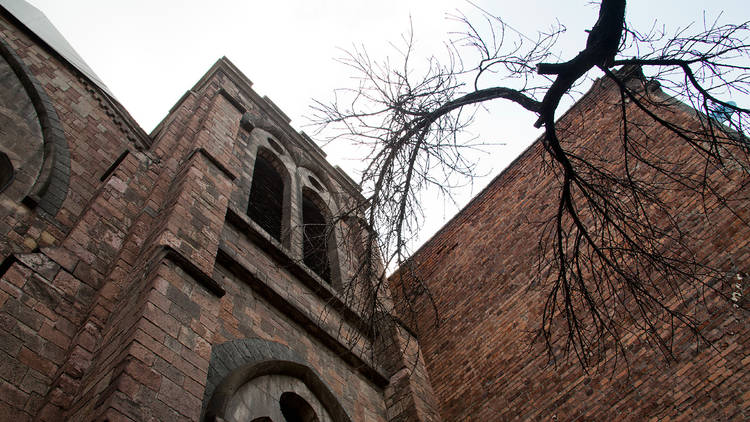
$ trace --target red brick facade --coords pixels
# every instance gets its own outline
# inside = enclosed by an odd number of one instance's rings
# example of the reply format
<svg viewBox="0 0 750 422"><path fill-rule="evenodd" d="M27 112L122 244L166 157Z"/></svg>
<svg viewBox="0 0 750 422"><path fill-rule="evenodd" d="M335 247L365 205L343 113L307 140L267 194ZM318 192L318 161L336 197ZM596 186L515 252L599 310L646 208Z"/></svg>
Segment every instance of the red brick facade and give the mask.
<svg viewBox="0 0 750 422"><path fill-rule="evenodd" d="M707 291L693 303L707 322L701 328L714 347L698 346L695 335L681 328L674 337L676 361L668 362L633 333L623 338L630 358L629 366L622 359L612 372L612 360L586 374L572 356L569 361L549 362L540 343L531 341L539 325L547 291L532 283L538 282L539 239L544 225L556 211L560 182L544 163L542 144L535 142L410 259L416 274L428 285L440 321L436 326L432 303L423 296L417 303L414 325L444 421L565 420L605 421L612 420L710 420L714 421L747 420L750 416L750 336L746 298L737 307ZM690 233L700 256L725 270L725 277L711 284L727 296L735 291L745 298L750 291L746 279L737 287L736 275L750 272L750 229L736 216L718 206L705 217L697 218L690 212L712 204L700 203L695 196L676 191L668 199L678 216L688 218ZM591 154L605 166L609 157L618 154L622 113L619 91L611 80L602 79L556 123L563 142L574 142L581 154ZM633 137L642 142L647 135L665 155L684 167L696 164L695 154L685 145L630 104L627 110L632 121ZM747 172L733 171L723 182L732 187L745 186L734 205L740 217L746 221L750 213L747 199ZM694 112L683 106L672 106L663 110L673 122L697 129Z"/></svg>
<svg viewBox="0 0 750 422"><path fill-rule="evenodd" d="M424 366L412 363L413 347L395 348L374 358L375 339L365 327L355 303L345 301L338 291L349 279L355 264L343 243L330 241L328 245L329 284L303 263L302 199L312 197L322 216L361 198L358 189L343 172L327 163L322 152L308 137L293 130L275 105L253 92L250 81L223 58L179 101L152 134L146 134L106 90L80 72L8 11L0 9L0 40L4 55L2 98L24 98L4 103L18 136L3 138L2 149L12 158L17 178L0 195L0 421L146 421L251 420L261 416L283 421L283 412L316 412L320 421L405 421L417 414L425 421L434 413L423 385ZM247 215L255 158L262 152L284 179L281 234L275 239ZM334 227L334 238L342 238L346 221ZM391 344L408 336L393 328ZM247 406L246 400L261 400L262 406ZM29 139L27 149L17 140L22 135Z"/></svg>
<svg viewBox="0 0 750 422"><path fill-rule="evenodd" d="M541 292L527 290L535 266L537 227L529 222L549 212L555 178L540 167L540 145L535 143L413 257L417 271L430 285L442 322L435 327L431 312L423 311L415 326L394 325L372 335L356 302L340 294L357 267L355 242L327 242L329 273L305 264L304 206L316 206L325 217L362 198L347 176L326 162L323 152L304 134L297 133L273 103L253 92L250 81L226 59L220 59L173 108L153 132L147 135L107 91L61 56L8 11L0 8L2 152L11 157L17 176L0 198L0 421L250 421L285 420L288 409L332 422L435 421L670 419L745 420L750 403L747 313L743 308L731 310L709 301L710 323L705 328L716 348L696 350L694 338L682 332L677 337L677 363L662 364L635 338L629 338L633 353L630 378L620 366L616 373L586 374L573 362L550 368L538 348L529 348L528 333L539 320ZM601 82L560 120L560 127L576 127L584 145L606 149L605 141L617 131L612 87ZM696 222L695 231L709 235L701 249L731 271L747 271L750 233L734 219L719 213L712 227ZM260 155L281 178L279 233L272 233L248 214L256 160ZM355 219L336 222L335 239L357 238ZM358 285L348 291L363 292L370 286ZM686 123L691 116L677 109Z"/></svg>

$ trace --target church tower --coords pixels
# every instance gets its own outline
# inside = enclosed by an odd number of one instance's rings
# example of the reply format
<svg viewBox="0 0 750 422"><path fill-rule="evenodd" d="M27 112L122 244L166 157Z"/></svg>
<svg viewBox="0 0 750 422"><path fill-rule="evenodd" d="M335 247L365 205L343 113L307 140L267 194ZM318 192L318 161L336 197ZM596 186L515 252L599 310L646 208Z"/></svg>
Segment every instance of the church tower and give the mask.
<svg viewBox="0 0 750 422"><path fill-rule="evenodd" d="M436 420L430 391L415 341L406 329L396 325L374 332L358 299L366 295L369 281L355 278L359 256L353 248L365 237L355 211L364 201L355 182L326 161L324 152L307 136L294 130L282 111L252 90L251 83L227 58L221 58L175 106L151 134L145 133L80 57L39 11L21 1L3 1L0 20L0 117L3 129L0 140L0 254L0 362L0 420L87 421L387 421Z"/></svg>

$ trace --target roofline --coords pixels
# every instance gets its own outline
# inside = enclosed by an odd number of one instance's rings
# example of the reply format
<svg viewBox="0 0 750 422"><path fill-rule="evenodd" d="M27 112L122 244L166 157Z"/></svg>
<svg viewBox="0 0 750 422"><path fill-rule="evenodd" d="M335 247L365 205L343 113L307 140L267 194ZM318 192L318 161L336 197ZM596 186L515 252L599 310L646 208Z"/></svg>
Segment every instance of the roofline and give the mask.
<svg viewBox="0 0 750 422"><path fill-rule="evenodd" d="M363 201L360 186L340 168L329 163L326 159L326 154L306 133L297 131L289 124L291 119L285 114L266 96L261 96L252 88L253 82L224 55L216 61L208 71L204 73L191 89L187 91L177 102L170 111L154 129L151 134L154 138L168 120L169 116L187 96L190 92L199 92L211 80L214 74L220 71L224 72L231 81L235 83L240 92L257 105L277 126L287 137L301 147L306 147L311 152L310 156L320 168L325 168L331 177L335 178L341 187L358 200Z"/></svg>
<svg viewBox="0 0 750 422"><path fill-rule="evenodd" d="M124 123L133 135L129 140L135 144L137 149L148 149L152 143L152 139L142 128L122 104L113 96L102 82L94 79L84 72L77 66L59 52L32 29L25 24L1 3L0 6L0 14L18 28L59 61L65 65L80 78L88 83L95 89L97 94L101 95L105 101L104 107L109 107L123 119ZM38 11L43 15L42 11Z"/></svg>
<svg viewBox="0 0 750 422"><path fill-rule="evenodd" d="M511 170L517 163L523 159L536 147L541 143L545 135L543 134L536 139L515 158L476 195L450 219L443 224L437 231L416 250L395 270L391 276L395 275L401 272L401 268L420 254L427 246L432 244L452 223L467 212L477 202L482 199L489 189L493 186ZM591 88L555 121L555 124L567 117L578 105L581 102L590 96L603 85L604 81L609 79L606 75L599 78L592 84ZM629 67L624 66L615 72L624 75L628 79L634 77L645 80L645 77L638 66Z"/></svg>

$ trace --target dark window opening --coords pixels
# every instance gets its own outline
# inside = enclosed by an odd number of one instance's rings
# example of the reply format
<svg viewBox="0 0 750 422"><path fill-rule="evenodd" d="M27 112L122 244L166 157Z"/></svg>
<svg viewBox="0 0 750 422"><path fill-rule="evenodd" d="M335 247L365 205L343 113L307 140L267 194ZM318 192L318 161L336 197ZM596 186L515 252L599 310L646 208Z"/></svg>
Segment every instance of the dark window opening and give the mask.
<svg viewBox="0 0 750 422"><path fill-rule="evenodd" d="M5 153L0 152L0 192L3 192L11 183L14 177L14 169L12 163L9 158Z"/></svg>
<svg viewBox="0 0 750 422"><path fill-rule="evenodd" d="M255 164L247 213L249 217L259 225L270 235L277 240L281 241L282 212L283 206L284 183L282 177L269 160L258 154Z"/></svg>
<svg viewBox="0 0 750 422"><path fill-rule="evenodd" d="M318 418L313 409L304 399L295 393L285 392L280 396L280 404L281 412L286 422L318 422Z"/></svg>
<svg viewBox="0 0 750 422"><path fill-rule="evenodd" d="M303 260L305 264L325 281L331 284L331 277L328 256L328 226L324 216L317 204L306 195L303 195Z"/></svg>

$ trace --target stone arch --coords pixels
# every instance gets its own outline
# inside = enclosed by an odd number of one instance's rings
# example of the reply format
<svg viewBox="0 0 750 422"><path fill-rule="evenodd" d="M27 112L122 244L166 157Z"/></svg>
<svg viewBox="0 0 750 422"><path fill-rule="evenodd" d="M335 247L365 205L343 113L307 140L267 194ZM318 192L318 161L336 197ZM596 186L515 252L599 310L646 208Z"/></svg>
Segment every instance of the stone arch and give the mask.
<svg viewBox="0 0 750 422"><path fill-rule="evenodd" d="M331 195L331 200L334 200L333 195L335 191L333 188L333 184L327 173L318 165L308 158L304 158L300 164L300 168L304 168L306 172L305 176L312 176L316 178L324 188L322 191L318 189L309 180L305 180L304 184L314 188L323 194Z"/></svg>
<svg viewBox="0 0 750 422"><path fill-rule="evenodd" d="M336 191L332 188L330 180L321 171L305 166L300 166L297 169L302 189L306 188L315 192L325 204L333 216L338 214L339 205L336 200L335 195Z"/></svg>
<svg viewBox="0 0 750 422"><path fill-rule="evenodd" d="M203 401L203 422L213 422L223 417L227 406L234 395L242 386L256 378L269 375L280 375L294 378L303 383L320 402L334 422L352 422L350 418L330 389L317 373L304 359L291 349L281 344L257 338L249 338L230 341L213 346Z"/></svg>
<svg viewBox="0 0 750 422"><path fill-rule="evenodd" d="M225 422L245 422L264 417L276 422L335 422L326 409L318 399L300 379L284 375L273 374L256 377L241 386L230 398L221 417Z"/></svg>
<svg viewBox="0 0 750 422"><path fill-rule="evenodd" d="M12 84L18 81L23 90L15 89L14 98L7 98L7 89L1 100L9 101L8 107L1 107L3 116L7 122L16 122L17 133L31 136L19 151L14 151L14 147L9 144L12 139L1 141L4 152L9 155L17 173L5 193L32 208L38 208L52 216L56 215L66 197L69 186L70 170L69 150L59 119L52 102L41 85L19 57L4 40L0 40L0 56L4 60L2 76L3 85L13 90ZM35 138L39 140L39 158L29 157L19 158L19 154L13 154L24 149L28 151ZM26 100L32 105L25 110L19 109ZM37 126L42 133L35 134Z"/></svg>
<svg viewBox="0 0 750 422"><path fill-rule="evenodd" d="M252 126L249 132L251 140L251 143L257 146L263 146L274 151L282 157L288 159L296 166L298 159L297 154L294 153L294 148L286 140L286 138L281 130L274 126L266 125L259 126Z"/></svg>
<svg viewBox="0 0 750 422"><path fill-rule="evenodd" d="M278 127L265 119L263 119L254 127L252 133L264 137L264 138L269 136L276 142L282 146L296 165L300 162L300 154L298 148L289 142L285 133Z"/></svg>

